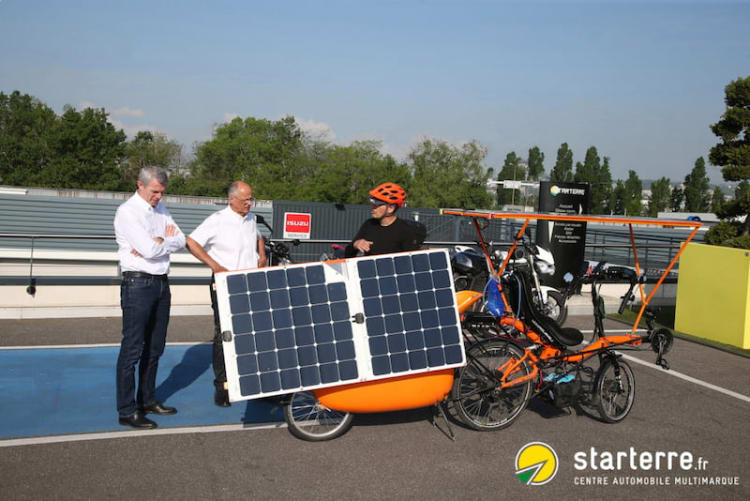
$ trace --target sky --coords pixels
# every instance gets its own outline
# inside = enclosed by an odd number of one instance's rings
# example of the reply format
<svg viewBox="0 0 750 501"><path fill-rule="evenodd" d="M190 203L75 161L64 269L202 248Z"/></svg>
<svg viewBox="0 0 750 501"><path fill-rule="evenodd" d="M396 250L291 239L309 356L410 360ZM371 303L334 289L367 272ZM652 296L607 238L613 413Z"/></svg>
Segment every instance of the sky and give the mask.
<svg viewBox="0 0 750 501"><path fill-rule="evenodd" d="M511 150L526 159L529 147L541 147L546 173L553 168L558 147L566 141L581 163L590 145L609 158L613 177L625 179L632 168L643 180L665 176L680 182L719 139L708 129L724 113L724 87L734 79L750 76L750 0L584 1L374 1L230 1L0 0L0 91L29 93L61 114L64 105L105 107L112 123L132 137L138 129L162 132L191 151L195 143L211 139L214 127L237 116L271 119L293 115L305 130L341 145L368 138L382 141L384 151L402 160L423 137L443 140L457 146L474 139L489 148L486 166L498 169ZM721 182L720 168L708 166L711 182Z"/></svg>

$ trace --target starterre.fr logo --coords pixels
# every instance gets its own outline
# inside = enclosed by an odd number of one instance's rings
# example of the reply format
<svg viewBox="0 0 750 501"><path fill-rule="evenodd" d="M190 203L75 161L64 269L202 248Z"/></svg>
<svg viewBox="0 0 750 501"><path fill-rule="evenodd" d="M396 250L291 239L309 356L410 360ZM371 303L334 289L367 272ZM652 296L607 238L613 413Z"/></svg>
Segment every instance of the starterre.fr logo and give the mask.
<svg viewBox="0 0 750 501"><path fill-rule="evenodd" d="M560 192L560 188L556 185L552 185L550 188L550 194L553 196L557 196Z"/></svg>
<svg viewBox="0 0 750 501"><path fill-rule="evenodd" d="M516 476L526 485L542 485L547 483L554 478L558 470L559 461L556 452L547 444L540 442L532 442L523 446L518 452L515 459Z"/></svg>

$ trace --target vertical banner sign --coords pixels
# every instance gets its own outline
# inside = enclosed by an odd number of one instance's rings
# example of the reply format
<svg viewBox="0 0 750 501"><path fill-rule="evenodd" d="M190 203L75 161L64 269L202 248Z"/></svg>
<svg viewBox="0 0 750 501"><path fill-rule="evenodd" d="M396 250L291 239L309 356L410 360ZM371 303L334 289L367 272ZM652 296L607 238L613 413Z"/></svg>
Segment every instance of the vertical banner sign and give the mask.
<svg viewBox="0 0 750 501"><path fill-rule="evenodd" d="M537 223L536 240L537 245L549 249L554 256L555 264L555 274L551 277L541 277L545 284L554 287L559 288L565 285L562 277L567 271L575 275L580 271L584 260L586 233L586 222L549 221L540 219ZM541 181L539 189L539 213L574 214L589 214L589 183L561 183L546 181Z"/></svg>
<svg viewBox="0 0 750 501"><path fill-rule="evenodd" d="M283 239L310 239L311 227L311 213L305 213L285 212L284 214Z"/></svg>

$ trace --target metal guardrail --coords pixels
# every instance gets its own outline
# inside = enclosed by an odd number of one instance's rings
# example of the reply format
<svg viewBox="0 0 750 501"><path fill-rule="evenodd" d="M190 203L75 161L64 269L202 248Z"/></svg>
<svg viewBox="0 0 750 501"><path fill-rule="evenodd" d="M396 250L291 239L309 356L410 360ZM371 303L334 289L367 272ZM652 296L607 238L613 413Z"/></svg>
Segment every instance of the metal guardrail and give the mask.
<svg viewBox="0 0 750 501"><path fill-rule="evenodd" d="M33 270L34 260L34 245L36 240L115 240L115 235L59 234L33 234L9 233L0 235L0 242L4 239L30 239L29 276L18 276L0 275L0 285L27 285L27 293L34 294L37 285L59 286L82 285L119 285L119 263L117 274L109 276L34 276ZM586 260L605 260L619 264L632 265L632 249L630 243L605 242L607 236L591 232L593 242L586 242ZM346 244L349 240L331 239L314 239L308 240L274 239L286 243L298 243L290 246L291 254L296 262L318 261L323 253L330 253L332 244ZM668 262L679 247L679 243L672 243L670 238L670 243L650 244L638 244L639 261L648 274L654 274L663 269L660 265ZM204 276L170 277L171 283L175 285L207 285L210 279ZM424 245L435 247L452 247L457 245L476 246L475 241L426 241ZM489 244L496 247L510 246L513 241L490 241ZM307 251L303 248L314 248ZM616 234L616 239L622 238Z"/></svg>

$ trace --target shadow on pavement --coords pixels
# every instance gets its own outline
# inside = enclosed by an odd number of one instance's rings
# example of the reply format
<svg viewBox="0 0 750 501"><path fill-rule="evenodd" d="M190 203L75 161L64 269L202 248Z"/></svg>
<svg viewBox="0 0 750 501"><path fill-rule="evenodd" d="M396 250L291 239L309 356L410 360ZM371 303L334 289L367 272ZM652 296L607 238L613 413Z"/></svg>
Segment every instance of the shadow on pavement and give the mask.
<svg viewBox="0 0 750 501"><path fill-rule="evenodd" d="M157 387L156 392L157 400L165 402L176 393L186 388L196 381L210 366L212 358L212 346L209 344L199 344L191 347L187 349L182 359L177 365L173 367L168 377Z"/></svg>

